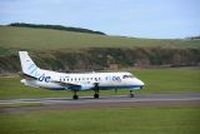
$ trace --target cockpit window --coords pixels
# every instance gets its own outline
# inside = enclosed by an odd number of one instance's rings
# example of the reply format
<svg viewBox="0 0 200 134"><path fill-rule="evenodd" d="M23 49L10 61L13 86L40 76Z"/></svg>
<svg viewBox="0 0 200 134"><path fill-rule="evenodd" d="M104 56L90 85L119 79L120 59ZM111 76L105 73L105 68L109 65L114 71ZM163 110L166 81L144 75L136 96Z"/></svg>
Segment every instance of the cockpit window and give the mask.
<svg viewBox="0 0 200 134"><path fill-rule="evenodd" d="M123 75L123 79L128 78L128 75Z"/></svg>
<svg viewBox="0 0 200 134"><path fill-rule="evenodd" d="M131 75L123 75L123 79L129 78L133 78L135 76Z"/></svg>

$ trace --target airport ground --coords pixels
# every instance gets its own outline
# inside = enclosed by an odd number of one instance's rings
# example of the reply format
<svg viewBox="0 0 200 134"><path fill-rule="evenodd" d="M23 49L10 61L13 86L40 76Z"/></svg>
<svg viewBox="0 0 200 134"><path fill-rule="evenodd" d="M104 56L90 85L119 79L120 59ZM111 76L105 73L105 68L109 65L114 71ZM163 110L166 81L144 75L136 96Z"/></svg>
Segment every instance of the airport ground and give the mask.
<svg viewBox="0 0 200 134"><path fill-rule="evenodd" d="M93 92L80 92L80 100L77 101L71 100L72 93L64 91L58 91L60 92L46 90L34 89L25 87L19 83L20 78L17 76L1 77L0 90L0 127L1 125L0 133L17 133L23 134L28 133L74 133L72 134L81 133L85 134L92 133L100 133L119 134L117 133L130 134L136 133L145 134L166 134L170 133L179 134L196 134L200 133L199 125L200 123L200 72L199 68L193 67L187 68L176 68L154 69L139 69L133 70L135 75L146 83L146 88L143 90L136 93L136 97L132 99L127 98L128 91L122 90L115 95L114 91L101 91L101 98L97 100L92 99ZM6 106L3 102L7 102Z"/></svg>
<svg viewBox="0 0 200 134"><path fill-rule="evenodd" d="M99 133L132 134L137 133L144 134L198 134L200 131L199 127L200 121L200 103L199 96L197 100L190 100L157 101L142 102L138 101L134 102L114 103L97 103L98 99L95 103L78 104L80 103L71 104L71 105L65 103L47 104L40 104L42 103L34 104L31 103L23 105L22 104L14 105L10 105L10 107L1 107L0 118L0 127L1 125L0 133L13 134L11 133L20 134L26 134L28 133L33 134L37 133L42 134L46 133L63 134L88 134ZM77 100L81 103L85 101L81 100Z"/></svg>

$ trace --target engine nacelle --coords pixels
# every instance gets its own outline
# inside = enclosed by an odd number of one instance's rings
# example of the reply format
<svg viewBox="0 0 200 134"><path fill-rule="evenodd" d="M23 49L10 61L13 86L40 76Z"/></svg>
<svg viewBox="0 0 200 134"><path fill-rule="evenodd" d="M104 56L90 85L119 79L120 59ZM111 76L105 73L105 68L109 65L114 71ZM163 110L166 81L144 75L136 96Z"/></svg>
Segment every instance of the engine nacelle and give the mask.
<svg viewBox="0 0 200 134"><path fill-rule="evenodd" d="M76 90L90 90L96 86L93 84L82 84L79 86L80 85L76 86L70 86L65 89Z"/></svg>
<svg viewBox="0 0 200 134"><path fill-rule="evenodd" d="M81 85L81 90L89 90L95 87L95 85L93 84L83 84L85 85Z"/></svg>

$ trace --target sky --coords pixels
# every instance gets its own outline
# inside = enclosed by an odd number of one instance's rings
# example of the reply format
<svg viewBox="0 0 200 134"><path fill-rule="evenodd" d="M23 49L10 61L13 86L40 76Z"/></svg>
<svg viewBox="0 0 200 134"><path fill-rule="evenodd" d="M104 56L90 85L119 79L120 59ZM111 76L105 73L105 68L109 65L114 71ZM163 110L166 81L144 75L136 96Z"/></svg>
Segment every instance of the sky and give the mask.
<svg viewBox="0 0 200 134"><path fill-rule="evenodd" d="M0 0L0 25L3 25L15 22L20 22L40 24L52 24L86 28L94 30L102 31L109 35L125 36L145 38L183 38L187 37L200 35L200 0Z"/></svg>

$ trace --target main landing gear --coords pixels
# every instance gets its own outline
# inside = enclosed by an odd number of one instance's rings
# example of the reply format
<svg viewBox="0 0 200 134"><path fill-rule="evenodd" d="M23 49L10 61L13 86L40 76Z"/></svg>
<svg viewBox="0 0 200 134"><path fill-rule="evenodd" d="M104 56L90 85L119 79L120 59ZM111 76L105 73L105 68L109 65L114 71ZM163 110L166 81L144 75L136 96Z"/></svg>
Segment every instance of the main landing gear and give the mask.
<svg viewBox="0 0 200 134"><path fill-rule="evenodd" d="M97 99L99 98L99 90L95 90L94 98Z"/></svg>
<svg viewBox="0 0 200 134"><path fill-rule="evenodd" d="M130 90L130 98L134 98L134 95L132 90Z"/></svg>
<svg viewBox="0 0 200 134"><path fill-rule="evenodd" d="M78 99L77 91L74 91L73 99L76 100Z"/></svg>
<svg viewBox="0 0 200 134"><path fill-rule="evenodd" d="M98 99L99 97L99 87L98 83L95 83L95 87L94 90L95 94L94 95L94 99Z"/></svg>

